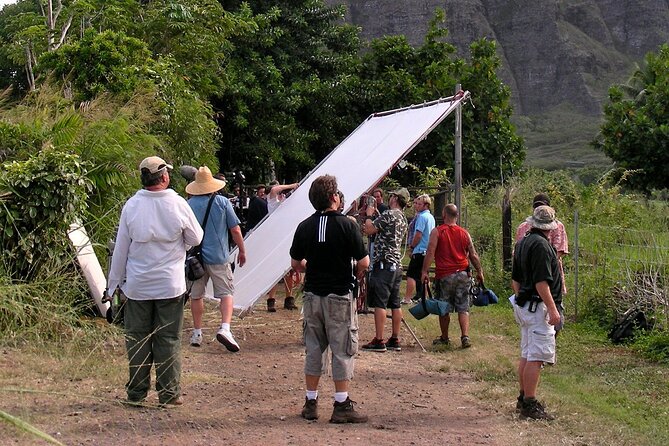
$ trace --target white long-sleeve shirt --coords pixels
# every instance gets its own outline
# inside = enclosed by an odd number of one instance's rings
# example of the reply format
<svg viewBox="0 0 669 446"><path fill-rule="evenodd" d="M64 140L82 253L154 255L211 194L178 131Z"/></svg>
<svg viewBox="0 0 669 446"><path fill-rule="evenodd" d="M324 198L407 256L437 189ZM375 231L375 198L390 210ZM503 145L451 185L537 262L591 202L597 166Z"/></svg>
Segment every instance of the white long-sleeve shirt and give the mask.
<svg viewBox="0 0 669 446"><path fill-rule="evenodd" d="M127 297L134 300L151 300L173 298L182 295L186 290L186 285L184 268L185 254L188 247L199 244L203 236L203 231L188 203L173 190L150 191L142 189L127 201L122 211L109 273L108 288L110 296L119 285Z"/></svg>

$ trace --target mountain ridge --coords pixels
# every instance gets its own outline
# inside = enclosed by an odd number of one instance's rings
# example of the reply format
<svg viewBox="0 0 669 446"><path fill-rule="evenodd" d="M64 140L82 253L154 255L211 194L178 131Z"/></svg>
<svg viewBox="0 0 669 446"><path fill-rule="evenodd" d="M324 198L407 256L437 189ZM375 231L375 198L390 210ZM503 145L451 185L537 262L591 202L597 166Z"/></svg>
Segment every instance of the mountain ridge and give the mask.
<svg viewBox="0 0 669 446"><path fill-rule="evenodd" d="M586 135L568 128L570 119L563 110L570 107L576 120L586 120L588 132L594 131L600 121L609 85L626 82L637 64L641 65L645 54L656 50L661 44L669 41L669 0L562 0L547 2L528 0L347 0L326 0L329 5L344 4L347 8L346 21L361 27L361 38L368 40L386 35L403 34L413 46L421 43L436 9L441 8L446 11L446 26L449 31L448 41L456 46L459 56L469 57L469 44L483 36L498 42L498 53L502 61L499 77L511 88L516 124L528 143L528 156L545 146L563 143L567 149L582 145ZM558 124L555 132L545 131L537 134L536 116L560 116L566 121Z"/></svg>

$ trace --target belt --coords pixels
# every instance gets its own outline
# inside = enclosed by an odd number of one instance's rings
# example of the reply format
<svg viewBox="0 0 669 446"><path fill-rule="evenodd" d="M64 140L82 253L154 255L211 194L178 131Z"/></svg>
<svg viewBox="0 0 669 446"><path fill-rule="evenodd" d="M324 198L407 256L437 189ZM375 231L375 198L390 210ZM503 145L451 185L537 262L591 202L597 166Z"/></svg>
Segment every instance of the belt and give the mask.
<svg viewBox="0 0 669 446"><path fill-rule="evenodd" d="M401 268L401 265L393 263L383 262L376 262L378 263L374 264L373 269L379 269L384 270L395 271L400 268Z"/></svg>

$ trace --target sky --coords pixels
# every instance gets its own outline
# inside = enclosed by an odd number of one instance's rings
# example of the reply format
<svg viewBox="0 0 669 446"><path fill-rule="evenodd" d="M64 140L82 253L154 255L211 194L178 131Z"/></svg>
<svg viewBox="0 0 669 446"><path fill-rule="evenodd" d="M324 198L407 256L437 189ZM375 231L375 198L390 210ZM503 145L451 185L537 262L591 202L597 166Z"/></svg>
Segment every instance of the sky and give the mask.
<svg viewBox="0 0 669 446"><path fill-rule="evenodd" d="M15 0L0 0L0 10L5 4L9 4L14 3L17 1Z"/></svg>

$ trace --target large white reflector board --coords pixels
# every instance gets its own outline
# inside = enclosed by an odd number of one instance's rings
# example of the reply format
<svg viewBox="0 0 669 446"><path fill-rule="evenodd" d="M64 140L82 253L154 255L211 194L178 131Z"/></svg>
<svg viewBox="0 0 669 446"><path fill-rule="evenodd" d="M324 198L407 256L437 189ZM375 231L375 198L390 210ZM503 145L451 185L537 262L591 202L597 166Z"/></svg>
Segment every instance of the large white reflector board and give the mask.
<svg viewBox="0 0 669 446"><path fill-rule="evenodd" d="M280 206L249 234L245 240L247 262L243 267L236 267L234 275L234 307L237 314L241 315L270 290L290 269L289 251L296 226L315 211L308 199L308 191L314 179L325 174L336 176L339 188L345 195L347 207L380 181L405 156L463 101L469 97L469 92L454 97L441 99L428 103L371 115L304 178L300 185ZM236 258L235 249L231 255Z"/></svg>

